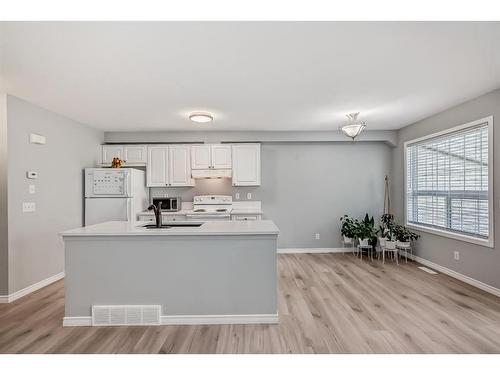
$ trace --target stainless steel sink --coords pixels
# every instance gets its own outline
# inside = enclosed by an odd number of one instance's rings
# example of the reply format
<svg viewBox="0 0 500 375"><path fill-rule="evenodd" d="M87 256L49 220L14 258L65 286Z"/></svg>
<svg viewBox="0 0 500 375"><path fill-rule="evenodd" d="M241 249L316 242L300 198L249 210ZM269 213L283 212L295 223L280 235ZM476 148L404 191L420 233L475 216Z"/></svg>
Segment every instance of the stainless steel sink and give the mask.
<svg viewBox="0 0 500 375"><path fill-rule="evenodd" d="M148 229L169 229L173 227L199 227L204 223L167 223L169 224L164 224L159 228L154 224L146 224L142 226Z"/></svg>

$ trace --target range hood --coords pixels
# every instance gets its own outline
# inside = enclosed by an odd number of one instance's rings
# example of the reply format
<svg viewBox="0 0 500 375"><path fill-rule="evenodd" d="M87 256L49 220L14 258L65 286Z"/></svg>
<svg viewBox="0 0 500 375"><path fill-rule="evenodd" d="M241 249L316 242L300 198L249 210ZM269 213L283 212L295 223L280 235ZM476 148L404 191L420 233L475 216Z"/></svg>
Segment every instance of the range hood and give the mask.
<svg viewBox="0 0 500 375"><path fill-rule="evenodd" d="M232 178L232 169L204 169L194 170L193 168L192 173L192 178L197 179L203 179L228 178Z"/></svg>

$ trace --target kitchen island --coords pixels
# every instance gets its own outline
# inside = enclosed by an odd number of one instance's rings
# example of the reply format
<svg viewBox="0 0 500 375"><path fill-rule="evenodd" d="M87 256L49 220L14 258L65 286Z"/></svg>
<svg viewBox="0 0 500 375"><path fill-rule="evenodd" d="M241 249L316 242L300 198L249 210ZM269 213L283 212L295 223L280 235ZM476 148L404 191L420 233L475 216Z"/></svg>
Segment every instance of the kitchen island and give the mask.
<svg viewBox="0 0 500 375"><path fill-rule="evenodd" d="M110 324L128 324L125 315L134 313L134 306L158 307L160 313L159 321L149 320L155 324L233 324L278 323L276 257L278 229L271 220L253 221L207 221L198 226L182 226L163 229L144 227L151 222L108 222L61 232L65 245L65 316L63 322L64 326L92 325L92 307L107 306L109 315L116 314L116 320L111 316ZM132 324L146 324L141 320ZM125 316L121 321L120 314Z"/></svg>

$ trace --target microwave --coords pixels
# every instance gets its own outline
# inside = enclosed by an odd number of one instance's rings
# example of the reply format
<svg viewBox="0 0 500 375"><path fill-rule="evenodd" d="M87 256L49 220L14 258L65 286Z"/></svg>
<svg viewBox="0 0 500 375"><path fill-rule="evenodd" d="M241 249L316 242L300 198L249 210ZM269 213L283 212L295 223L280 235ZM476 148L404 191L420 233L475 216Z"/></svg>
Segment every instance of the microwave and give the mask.
<svg viewBox="0 0 500 375"><path fill-rule="evenodd" d="M168 198L153 198L153 203L156 207L161 201L161 210L164 211L177 211L181 210L181 198L179 197L170 197Z"/></svg>

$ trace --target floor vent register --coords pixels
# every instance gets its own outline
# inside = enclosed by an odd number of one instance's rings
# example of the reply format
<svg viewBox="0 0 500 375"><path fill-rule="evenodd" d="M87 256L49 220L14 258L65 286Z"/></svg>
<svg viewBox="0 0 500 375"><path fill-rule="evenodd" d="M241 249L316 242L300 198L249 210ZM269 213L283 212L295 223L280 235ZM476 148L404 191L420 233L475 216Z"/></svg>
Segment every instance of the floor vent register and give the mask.
<svg viewBox="0 0 500 375"><path fill-rule="evenodd" d="M94 305L92 308L92 326L131 326L154 325L160 325L160 318L161 306L157 305Z"/></svg>

